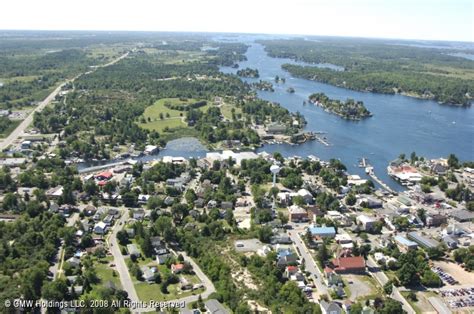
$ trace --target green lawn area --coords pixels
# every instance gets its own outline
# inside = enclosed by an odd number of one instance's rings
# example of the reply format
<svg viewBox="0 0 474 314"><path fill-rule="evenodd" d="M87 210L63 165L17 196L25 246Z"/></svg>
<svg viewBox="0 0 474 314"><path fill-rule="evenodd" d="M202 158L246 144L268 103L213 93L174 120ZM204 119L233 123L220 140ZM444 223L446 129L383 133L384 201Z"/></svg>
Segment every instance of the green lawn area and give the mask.
<svg viewBox="0 0 474 314"><path fill-rule="evenodd" d="M150 130L155 130L159 132L163 131L166 126L171 129L180 128L189 128L184 120L186 113L187 112L171 109L164 105L168 103L172 105L181 104L191 104L199 101L195 99L188 99L184 101L177 98L165 98L159 100L152 105L146 108L143 115L146 121L145 123L139 123L140 127ZM208 105L198 108L203 111L208 109L210 104L206 104ZM161 113L163 115L163 119L159 118Z"/></svg>
<svg viewBox="0 0 474 314"><path fill-rule="evenodd" d="M235 108L235 113L236 115L243 112L242 111L241 108L239 108L230 104L224 104L220 107L222 115L227 119L230 120L232 120L232 108Z"/></svg>
<svg viewBox="0 0 474 314"><path fill-rule="evenodd" d="M8 136L22 121L23 120L14 120L10 123L9 127L2 132L0 134L0 138L4 138Z"/></svg>
<svg viewBox="0 0 474 314"><path fill-rule="evenodd" d="M113 257L109 256L106 257L101 259L94 259L94 268L98 277L99 277L101 281L98 285L98 286L102 286L108 281L110 281L114 283L117 288L121 288L121 285L119 276L118 272L115 272L116 276L113 275L114 271L108 264L113 263Z"/></svg>

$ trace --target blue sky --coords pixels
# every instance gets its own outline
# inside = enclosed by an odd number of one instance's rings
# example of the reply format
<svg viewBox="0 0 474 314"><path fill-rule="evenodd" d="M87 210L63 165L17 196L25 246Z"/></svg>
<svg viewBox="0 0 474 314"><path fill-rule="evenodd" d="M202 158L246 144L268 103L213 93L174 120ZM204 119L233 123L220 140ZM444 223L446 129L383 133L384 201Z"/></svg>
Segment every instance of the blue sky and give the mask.
<svg viewBox="0 0 474 314"><path fill-rule="evenodd" d="M465 41L474 41L474 0L468 0L291 0L164 0L87 0L75 1L53 0L3 0L0 12L0 29L99 30L193 31L323 35L418 39Z"/></svg>

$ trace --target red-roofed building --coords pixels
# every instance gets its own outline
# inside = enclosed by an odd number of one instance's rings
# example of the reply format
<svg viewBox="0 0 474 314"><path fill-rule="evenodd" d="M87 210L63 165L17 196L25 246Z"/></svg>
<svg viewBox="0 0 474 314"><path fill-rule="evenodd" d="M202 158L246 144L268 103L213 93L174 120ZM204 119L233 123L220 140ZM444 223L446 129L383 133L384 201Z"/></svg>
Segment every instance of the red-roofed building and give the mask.
<svg viewBox="0 0 474 314"><path fill-rule="evenodd" d="M366 268L365 259L361 256L354 256L352 257L343 257L337 258L332 260L332 264L334 265L334 271L337 273L361 273L365 272Z"/></svg>
<svg viewBox="0 0 474 314"><path fill-rule="evenodd" d="M171 269L172 273L176 274L182 272L184 268L184 264L180 263L178 264L173 264L171 265Z"/></svg>
<svg viewBox="0 0 474 314"><path fill-rule="evenodd" d="M96 175L95 178L98 180L110 180L113 176L112 172L107 171L103 171L105 172L102 172Z"/></svg>
<svg viewBox="0 0 474 314"><path fill-rule="evenodd" d="M285 272L286 277L288 278L295 274L299 271L299 268L296 266L287 266Z"/></svg>
<svg viewBox="0 0 474 314"><path fill-rule="evenodd" d="M103 181L100 181L97 183L99 187L100 185L101 187L106 185L107 182L102 180Z"/></svg>

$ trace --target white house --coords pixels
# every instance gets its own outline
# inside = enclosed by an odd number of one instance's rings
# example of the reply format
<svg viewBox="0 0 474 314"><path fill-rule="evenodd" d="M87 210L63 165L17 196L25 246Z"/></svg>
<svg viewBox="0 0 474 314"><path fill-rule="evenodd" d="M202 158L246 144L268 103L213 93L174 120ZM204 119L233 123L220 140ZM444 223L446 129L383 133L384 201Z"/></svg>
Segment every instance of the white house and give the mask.
<svg viewBox="0 0 474 314"><path fill-rule="evenodd" d="M94 233L99 234L105 234L107 232L107 228L108 228L106 223L102 221L99 222L95 224L93 229Z"/></svg>

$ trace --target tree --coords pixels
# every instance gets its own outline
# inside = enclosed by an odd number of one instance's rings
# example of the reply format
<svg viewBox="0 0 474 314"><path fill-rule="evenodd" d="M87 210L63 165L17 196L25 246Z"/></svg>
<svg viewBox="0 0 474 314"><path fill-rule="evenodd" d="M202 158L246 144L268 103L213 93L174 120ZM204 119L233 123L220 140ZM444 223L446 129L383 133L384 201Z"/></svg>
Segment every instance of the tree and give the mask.
<svg viewBox="0 0 474 314"><path fill-rule="evenodd" d="M406 263L397 271L397 275L400 281L400 284L404 286L413 286L419 284L420 280L416 267L416 266L410 263Z"/></svg>
<svg viewBox="0 0 474 314"><path fill-rule="evenodd" d="M122 230L119 230L116 235L117 239L121 245L125 245L128 244L129 239L128 237L128 233L126 231Z"/></svg>
<svg viewBox="0 0 474 314"><path fill-rule="evenodd" d="M448 160L447 162L449 167L455 169L456 169L460 167L458 158L453 154L451 154L448 156Z"/></svg>
<svg viewBox="0 0 474 314"><path fill-rule="evenodd" d="M438 275L432 271L430 270L426 270L423 275L421 279L421 282L424 286L429 287L438 287L442 286L442 281Z"/></svg>
<svg viewBox="0 0 474 314"><path fill-rule="evenodd" d="M393 283L390 279L383 287L385 294L390 295L391 295L391 294L393 290Z"/></svg>
<svg viewBox="0 0 474 314"><path fill-rule="evenodd" d="M60 301L65 299L68 293L68 287L66 281L63 279L57 279L57 280L50 282L45 283L42 288L42 297L47 300Z"/></svg>
<svg viewBox="0 0 474 314"><path fill-rule="evenodd" d="M383 307L377 311L377 313L384 314L404 314L405 312L402 307L402 304L399 302L395 300L391 299L386 299L383 303Z"/></svg>
<svg viewBox="0 0 474 314"><path fill-rule="evenodd" d="M357 200L355 195L353 193L349 193L346 198L345 200L346 204L346 205L351 206L355 205Z"/></svg>
<svg viewBox="0 0 474 314"><path fill-rule="evenodd" d="M269 243L271 238L273 234L272 228L269 226L263 226L258 229L258 237L261 242L265 243Z"/></svg>

